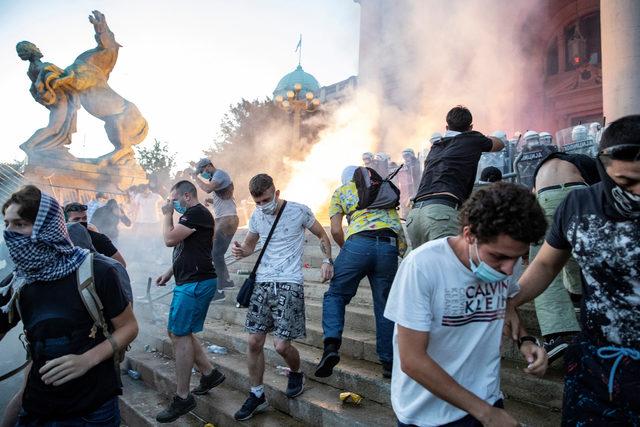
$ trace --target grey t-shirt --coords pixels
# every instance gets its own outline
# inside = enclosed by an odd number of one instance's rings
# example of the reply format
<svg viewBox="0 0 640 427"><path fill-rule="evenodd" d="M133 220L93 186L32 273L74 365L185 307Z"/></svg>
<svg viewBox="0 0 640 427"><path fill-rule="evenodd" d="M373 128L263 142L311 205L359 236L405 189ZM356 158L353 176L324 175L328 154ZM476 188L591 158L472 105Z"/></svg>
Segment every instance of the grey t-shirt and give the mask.
<svg viewBox="0 0 640 427"><path fill-rule="evenodd" d="M214 218L219 218L227 216L237 216L236 204L233 195L233 184L230 175L226 172L220 169L216 169L210 181L214 181L218 184L218 188L211 193L213 201Z"/></svg>
<svg viewBox="0 0 640 427"><path fill-rule="evenodd" d="M257 271L256 282L281 282L303 284L302 266L303 262L303 248L306 229L310 228L316 220L310 208L305 205L294 202L288 202L278 223ZM256 209L250 219L248 227L249 231L260 236L260 243L264 244L277 215L266 215Z"/></svg>

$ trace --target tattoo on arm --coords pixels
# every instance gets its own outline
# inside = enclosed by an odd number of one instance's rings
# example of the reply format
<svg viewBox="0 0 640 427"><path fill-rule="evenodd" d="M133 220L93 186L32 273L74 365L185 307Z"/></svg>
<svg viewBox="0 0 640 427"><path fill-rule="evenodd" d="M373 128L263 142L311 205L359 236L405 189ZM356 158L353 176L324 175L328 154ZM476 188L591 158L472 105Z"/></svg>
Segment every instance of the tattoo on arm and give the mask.
<svg viewBox="0 0 640 427"><path fill-rule="evenodd" d="M321 249L323 254L326 255L327 255L328 251L327 250L326 242L323 240L321 240Z"/></svg>

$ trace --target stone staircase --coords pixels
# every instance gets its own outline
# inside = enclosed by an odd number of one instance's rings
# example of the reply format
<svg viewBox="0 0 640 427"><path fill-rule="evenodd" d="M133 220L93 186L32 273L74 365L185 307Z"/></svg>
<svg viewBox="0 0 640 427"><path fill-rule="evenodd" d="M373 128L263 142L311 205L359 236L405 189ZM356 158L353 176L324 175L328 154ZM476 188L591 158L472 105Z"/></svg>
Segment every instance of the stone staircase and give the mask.
<svg viewBox="0 0 640 427"><path fill-rule="evenodd" d="M241 424L232 418L247 397L250 383L246 363L248 335L244 329L246 309L235 308L235 297L246 275L237 272L249 272L258 254L230 266L236 288L226 290L226 300L211 304L201 339L206 345L215 344L228 348L228 355L209 354L211 360L226 376L225 382L205 396L196 397L198 405L192 413L177 420L174 425L202 425L208 421L216 426L244 425L251 426L393 426L397 423L390 402L390 381L382 378L382 369L375 352L375 327L370 286L367 279L363 280L356 295L347 309L340 363L329 378L314 378L313 373L322 353L322 297L328 285L318 282L322 257L317 238L308 234L304 255L305 295L307 322L307 338L296 343L307 378L305 393L294 399L288 399L284 394L287 378L277 372L276 366L285 365L268 338L265 347L265 391L270 409ZM166 334L166 322L170 295L152 306L153 314L144 305L136 307L137 317L144 319L163 319L156 323L141 321L141 331L123 366L138 371L142 376L137 382L123 375L124 394L121 398L121 408L124 424L131 426L156 425L155 416L167 403L175 391L175 377L172 348ZM541 379L522 373L525 365L513 343L505 343L503 347L502 384L507 410L526 426L559 426L562 395L562 376L557 364ZM524 306L523 311L524 322L531 334L539 334L533 306ZM342 404L338 396L341 391L353 391L365 397L360 405ZM239 230L237 238L241 240L246 230ZM333 246L334 258L340 249ZM194 375L194 387L200 375Z"/></svg>

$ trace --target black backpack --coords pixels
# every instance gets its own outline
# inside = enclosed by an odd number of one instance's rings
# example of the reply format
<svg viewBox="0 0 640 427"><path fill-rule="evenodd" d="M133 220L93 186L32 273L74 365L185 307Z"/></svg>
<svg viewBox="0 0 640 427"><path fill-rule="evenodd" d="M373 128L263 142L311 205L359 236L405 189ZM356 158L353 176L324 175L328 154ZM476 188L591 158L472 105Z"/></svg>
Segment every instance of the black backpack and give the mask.
<svg viewBox="0 0 640 427"><path fill-rule="evenodd" d="M400 190L391 181L404 165L402 165L387 177L383 179L374 169L367 167L360 167L354 172L353 179L357 187L359 201L356 210L371 209L396 209L400 203Z"/></svg>

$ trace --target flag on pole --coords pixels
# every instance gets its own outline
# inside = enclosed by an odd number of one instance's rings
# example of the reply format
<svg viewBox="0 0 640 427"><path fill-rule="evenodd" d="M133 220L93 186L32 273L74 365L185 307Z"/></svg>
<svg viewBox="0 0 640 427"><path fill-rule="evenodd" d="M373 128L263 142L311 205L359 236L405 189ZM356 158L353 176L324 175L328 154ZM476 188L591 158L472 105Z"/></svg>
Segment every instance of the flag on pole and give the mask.
<svg viewBox="0 0 640 427"><path fill-rule="evenodd" d="M300 36L299 41L296 47L295 52L298 52L299 49L301 49L302 37L300 33Z"/></svg>

